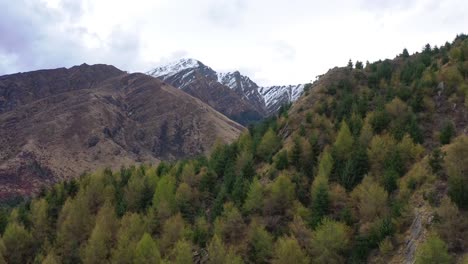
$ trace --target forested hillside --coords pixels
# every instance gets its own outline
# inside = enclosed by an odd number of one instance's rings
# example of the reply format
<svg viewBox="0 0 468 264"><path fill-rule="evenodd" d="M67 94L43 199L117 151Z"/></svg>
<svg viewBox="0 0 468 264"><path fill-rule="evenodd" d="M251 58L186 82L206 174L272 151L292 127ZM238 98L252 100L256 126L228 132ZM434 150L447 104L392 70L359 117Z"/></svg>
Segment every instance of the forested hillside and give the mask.
<svg viewBox="0 0 468 264"><path fill-rule="evenodd" d="M77 180L60 183L31 200L12 208L5 208L0 218L1 243L0 250L2 263L304 263L468 263L468 138L465 134L468 122L468 36L460 35L452 42L440 47L425 46L423 51L410 55L406 49L394 59L370 63L350 62L347 67L332 69L307 88L304 94L292 107L283 107L278 116L251 127L230 145L218 144L209 156L152 166L123 167L118 171L105 170L86 175Z"/></svg>

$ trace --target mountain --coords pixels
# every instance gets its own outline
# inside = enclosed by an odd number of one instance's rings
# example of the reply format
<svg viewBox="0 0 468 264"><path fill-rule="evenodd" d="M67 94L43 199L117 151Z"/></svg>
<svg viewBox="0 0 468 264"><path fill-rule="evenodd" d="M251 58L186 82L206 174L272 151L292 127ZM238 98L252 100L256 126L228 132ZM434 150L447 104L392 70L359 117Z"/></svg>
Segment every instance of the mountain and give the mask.
<svg viewBox="0 0 468 264"><path fill-rule="evenodd" d="M193 59L185 59L163 66L158 67L151 71L147 72L148 75L158 78L169 84L182 90L206 103L233 120L242 124L247 124L259 121L264 118L266 114L263 108L253 105L228 87L222 84L217 81L217 73L209 67L198 61Z"/></svg>
<svg viewBox="0 0 468 264"><path fill-rule="evenodd" d="M253 121L257 121L263 117L276 114L280 107L295 101L304 90L304 85L277 86L267 87L260 87L248 77L243 75L238 71L224 73L215 71L198 60L192 59L182 59L172 63L158 67L146 73L161 79L183 90L209 104L216 109L231 118L241 123L246 124ZM225 100L221 103L218 103L219 98L212 98L212 94L219 95L219 93L229 95L229 100ZM239 110L235 111L229 110L232 108L241 109L246 108L247 114L239 114ZM250 109L254 109L255 113L252 113Z"/></svg>
<svg viewBox="0 0 468 264"><path fill-rule="evenodd" d="M84 172L108 166L113 168L137 162L158 162L158 160L177 159L193 156L207 152L217 138L225 142L233 141L243 128L199 100L179 90L145 74L128 74L112 66L84 64L67 69L44 70L0 76L0 160L0 198L37 191L40 186L62 179L75 177Z"/></svg>
<svg viewBox="0 0 468 264"><path fill-rule="evenodd" d="M259 92L264 99L269 114L277 113L279 109L283 106L296 101L302 94L304 90L305 86L303 83L298 85L277 86L263 87L259 87Z"/></svg>
<svg viewBox="0 0 468 264"><path fill-rule="evenodd" d="M230 144L216 144L210 154L189 159L160 163L156 166L138 164L121 168L87 173L81 177L56 184L33 199L0 211L0 261L7 263L105 263L109 262L130 263L376 263L468 263L468 35L460 35L452 42L439 47L426 46L422 51L411 55L405 50L394 58L366 64L356 61L356 67L335 67L322 75L288 108L284 106L277 115L251 126Z"/></svg>

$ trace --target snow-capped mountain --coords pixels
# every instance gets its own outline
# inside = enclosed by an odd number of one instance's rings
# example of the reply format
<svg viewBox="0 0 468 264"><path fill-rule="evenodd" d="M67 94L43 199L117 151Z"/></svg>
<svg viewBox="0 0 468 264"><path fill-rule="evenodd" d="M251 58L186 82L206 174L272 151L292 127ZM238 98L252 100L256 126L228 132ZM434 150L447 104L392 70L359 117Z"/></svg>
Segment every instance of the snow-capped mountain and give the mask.
<svg viewBox="0 0 468 264"><path fill-rule="evenodd" d="M239 120L246 118L250 121L257 118L257 114L263 117L275 114L282 105L293 102L299 98L303 91L304 85L275 86L265 87L261 87L248 77L243 75L237 71L224 73L215 71L198 60L197 59L184 59L158 67L146 73L161 79L180 89L185 90L194 96L206 102L219 111L230 117L228 109L219 110L221 106L211 100L210 96L203 96L200 92L208 88L214 88L214 86L222 92L228 94L232 100L232 91L236 94L238 98L232 102L228 102L222 106L225 108L229 105L237 103L241 101L248 104L255 110L256 114L250 112L239 119L234 118L234 120L246 123L244 120ZM200 79L203 79L205 83L205 89L198 87L197 92L193 90L193 84L198 83L200 86ZM203 91L205 93L213 93L213 91ZM230 93L225 89L229 87Z"/></svg>
<svg viewBox="0 0 468 264"><path fill-rule="evenodd" d="M259 107L252 103L232 89L218 81L218 75L214 70L195 59L184 59L156 68L146 73L152 76L160 79L169 84L182 90L206 103L218 111L237 122L244 125L261 120L266 116L266 112L262 105Z"/></svg>
<svg viewBox="0 0 468 264"><path fill-rule="evenodd" d="M237 70L236 72L221 73L217 73L218 78L218 82L219 82L227 86L236 92L240 96L247 100L256 107L259 108L264 109L268 112L264 99L259 92L259 86L248 77L240 74Z"/></svg>
<svg viewBox="0 0 468 264"><path fill-rule="evenodd" d="M277 86L263 87L259 87L259 92L265 101L265 105L267 106L270 113L275 113L279 110L282 105L296 101L300 96L303 93L305 85L303 83L298 85Z"/></svg>

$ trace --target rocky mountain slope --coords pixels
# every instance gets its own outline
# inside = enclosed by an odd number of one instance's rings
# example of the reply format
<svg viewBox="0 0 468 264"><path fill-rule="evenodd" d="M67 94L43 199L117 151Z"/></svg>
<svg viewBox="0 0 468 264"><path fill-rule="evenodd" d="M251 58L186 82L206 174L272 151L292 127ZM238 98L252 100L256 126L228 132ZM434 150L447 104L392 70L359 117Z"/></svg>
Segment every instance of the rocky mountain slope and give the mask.
<svg viewBox="0 0 468 264"><path fill-rule="evenodd" d="M224 73L215 71L198 60L192 59L182 59L172 63L158 67L146 73L161 79L183 90L209 104L229 117L244 124L266 116L275 115L281 106L296 101L304 89L304 85L261 87L248 77L243 75L237 71ZM218 93L229 95L229 100L225 100L221 103L217 102L217 98L212 98L211 94L220 94ZM239 114L239 109L246 108L246 112L251 114ZM250 113L251 109L255 109L255 113ZM236 107L237 111L229 110ZM230 88L230 92L226 87ZM200 86L200 83L205 86Z"/></svg>
<svg viewBox="0 0 468 264"><path fill-rule="evenodd" d="M128 74L112 66L104 65L83 65L65 69L46 70L0 76L0 198L18 194L27 194L38 189L41 185L76 176L88 170L95 170L106 166L115 167L136 162L156 162L161 159L172 159L188 157L207 152L217 138L225 142L229 142L235 139L243 128L199 100L159 80L143 74Z"/></svg>
<svg viewBox="0 0 468 264"><path fill-rule="evenodd" d="M147 73L152 76L160 79L169 84L182 90L206 103L233 120L243 124L247 124L259 121L265 117L266 113L262 107L257 107L228 87L222 84L217 81L217 73L209 67L198 61L191 59L184 59L171 64L159 67Z"/></svg>

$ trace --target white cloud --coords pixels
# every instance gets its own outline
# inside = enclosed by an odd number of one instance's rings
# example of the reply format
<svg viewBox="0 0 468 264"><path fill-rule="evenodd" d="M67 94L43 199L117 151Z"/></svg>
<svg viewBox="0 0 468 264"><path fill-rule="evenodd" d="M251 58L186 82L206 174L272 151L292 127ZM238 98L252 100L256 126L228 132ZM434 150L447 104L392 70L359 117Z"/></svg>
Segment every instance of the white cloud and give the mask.
<svg viewBox="0 0 468 264"><path fill-rule="evenodd" d="M439 45L452 40L456 34L466 30L468 2L463 0L436 1L432 0L388 1L352 0L348 1L272 0L137 0L133 1L113 0L50 0L39 2L32 0L10 1L0 0L0 9L10 11L0 19L0 32L3 38L0 44L0 58L8 58L0 61L0 74L44 68L76 65L84 62L113 64L124 70L145 72L157 64L181 57L193 57L218 70L248 69L251 78L262 84L284 84L310 81L332 67L346 64L348 59L370 61L393 57L406 46L411 52L420 50L426 44Z"/></svg>

